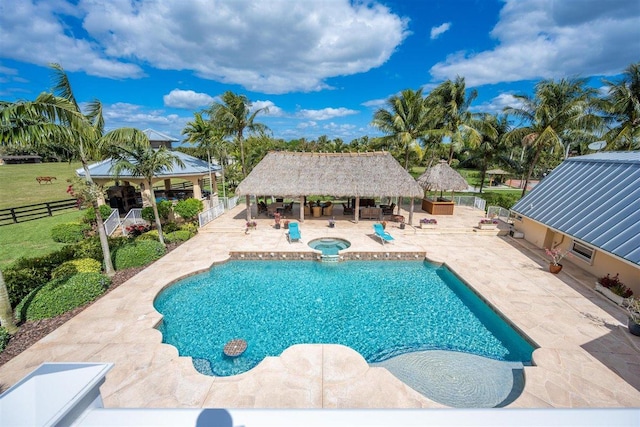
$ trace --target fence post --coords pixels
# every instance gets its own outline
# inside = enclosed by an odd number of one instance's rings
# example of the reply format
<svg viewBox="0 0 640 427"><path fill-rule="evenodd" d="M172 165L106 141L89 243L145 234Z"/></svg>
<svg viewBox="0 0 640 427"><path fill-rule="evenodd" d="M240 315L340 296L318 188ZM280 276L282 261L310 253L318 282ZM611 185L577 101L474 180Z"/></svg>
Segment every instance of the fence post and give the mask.
<svg viewBox="0 0 640 427"><path fill-rule="evenodd" d="M49 203L47 203L49 202L45 203L47 209L48 215L48 216L52 216L52 211Z"/></svg>
<svg viewBox="0 0 640 427"><path fill-rule="evenodd" d="M11 208L11 212L12 218L14 223L18 223L17 217L15 213L15 209L13 208Z"/></svg>

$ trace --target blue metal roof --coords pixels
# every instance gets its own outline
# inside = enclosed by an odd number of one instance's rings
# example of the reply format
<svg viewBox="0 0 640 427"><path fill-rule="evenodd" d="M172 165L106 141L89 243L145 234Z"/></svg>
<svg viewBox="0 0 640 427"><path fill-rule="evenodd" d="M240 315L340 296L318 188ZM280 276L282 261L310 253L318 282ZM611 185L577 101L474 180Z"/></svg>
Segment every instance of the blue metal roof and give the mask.
<svg viewBox="0 0 640 427"><path fill-rule="evenodd" d="M571 237L636 264L640 265L640 151L633 152L604 152L567 159L555 169L511 209L518 214L530 218Z"/></svg>
<svg viewBox="0 0 640 427"><path fill-rule="evenodd" d="M209 172L209 164L205 161L178 151L171 152L183 161L184 167L176 165L171 171L164 171L156 175L156 177L173 177L188 176L206 174ZM113 179L116 178L111 170L113 164L113 160L109 158L100 162L90 165L89 170L92 178ZM128 171L124 171L118 176L122 179L134 177ZM211 172L221 171L220 166L212 162L211 167ZM81 168L75 171L80 176L84 176L84 169Z"/></svg>

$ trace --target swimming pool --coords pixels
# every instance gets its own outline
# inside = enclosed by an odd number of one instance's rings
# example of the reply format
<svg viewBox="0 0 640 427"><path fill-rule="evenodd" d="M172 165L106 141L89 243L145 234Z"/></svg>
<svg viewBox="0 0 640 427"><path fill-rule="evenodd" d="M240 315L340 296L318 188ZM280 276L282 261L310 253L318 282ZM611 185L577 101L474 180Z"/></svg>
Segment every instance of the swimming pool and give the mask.
<svg viewBox="0 0 640 427"><path fill-rule="evenodd" d="M322 238L318 239L314 239L307 244L312 248L321 251L323 255L338 255L339 251L350 247L351 243L347 240L336 238Z"/></svg>
<svg viewBox="0 0 640 427"><path fill-rule="evenodd" d="M433 349L460 351L500 360L530 363L533 347L448 269L421 261L353 261L331 264L308 261L232 261L213 267L207 272L184 279L161 292L153 304L164 317L159 329L163 335L163 342L174 345L182 356L191 356L198 371L207 375L227 376L242 373L254 367L267 356L277 356L291 345L306 343L334 343L346 345L357 351L370 363L379 362L404 353ZM242 356L235 358L224 357L222 350L225 344L234 337L246 340L249 345Z"/></svg>

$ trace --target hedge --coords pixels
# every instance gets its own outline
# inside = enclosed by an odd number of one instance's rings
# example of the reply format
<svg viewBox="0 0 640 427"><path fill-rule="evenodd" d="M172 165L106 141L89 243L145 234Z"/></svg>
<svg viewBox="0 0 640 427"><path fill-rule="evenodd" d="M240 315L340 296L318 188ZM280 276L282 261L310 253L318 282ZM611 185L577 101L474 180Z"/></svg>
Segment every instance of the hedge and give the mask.
<svg viewBox="0 0 640 427"><path fill-rule="evenodd" d="M94 224L96 223L96 217L94 207L90 207L86 210L84 218L84 222ZM105 220L111 215L112 209L109 205L100 205L99 209L103 220Z"/></svg>
<svg viewBox="0 0 640 427"><path fill-rule="evenodd" d="M54 226L51 230L51 235L52 239L56 242L65 243L75 243L80 241L84 239L86 231L90 230L90 226L88 224L74 223L64 223Z"/></svg>
<svg viewBox="0 0 640 427"><path fill-rule="evenodd" d="M192 236L192 235L189 231L185 230L178 230L173 232L165 234L164 237L166 243L170 243L183 242L189 240Z"/></svg>
<svg viewBox="0 0 640 427"><path fill-rule="evenodd" d="M56 279L34 290L20 302L16 310L19 321L31 321L54 317L60 315L94 300L104 293L110 284L110 279L106 276L99 273L79 273L71 277Z"/></svg>
<svg viewBox="0 0 640 427"><path fill-rule="evenodd" d="M508 193L489 192L483 193L479 196L486 201L487 208L489 206L500 206L506 209L510 209L520 198L519 194Z"/></svg>
<svg viewBox="0 0 640 427"><path fill-rule="evenodd" d="M180 200L173 208L175 213L176 213L186 221L190 221L194 219L199 213L203 211L204 205L202 201L197 199L189 198L184 200Z"/></svg>
<svg viewBox="0 0 640 427"><path fill-rule="evenodd" d="M80 258L82 259L73 260L65 262L53 270L52 275L53 279L73 276L78 273L100 273L102 269L102 263L92 258Z"/></svg>
<svg viewBox="0 0 640 427"><path fill-rule="evenodd" d="M0 327L0 354L5 349L8 343L10 336L8 332L4 327Z"/></svg>
<svg viewBox="0 0 640 427"><path fill-rule="evenodd" d="M114 266L116 270L120 270L128 268L144 266L158 259L164 255L166 251L165 247L159 242L152 240L136 240L117 249L114 256Z"/></svg>

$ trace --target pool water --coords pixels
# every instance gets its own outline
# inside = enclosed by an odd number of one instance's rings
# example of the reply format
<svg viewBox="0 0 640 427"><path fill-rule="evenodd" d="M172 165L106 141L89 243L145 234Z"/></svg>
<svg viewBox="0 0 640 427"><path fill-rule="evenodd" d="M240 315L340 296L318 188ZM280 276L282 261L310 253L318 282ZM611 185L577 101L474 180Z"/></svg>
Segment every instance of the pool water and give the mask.
<svg viewBox="0 0 640 427"><path fill-rule="evenodd" d="M350 247L351 245L349 241L341 239L333 238L323 238L310 241L308 244L311 248L321 251L323 255L338 255L339 251Z"/></svg>
<svg viewBox="0 0 640 427"><path fill-rule="evenodd" d="M370 363L380 362L403 353L434 349L466 352L497 360L514 361L530 364L533 347L448 269L420 261L350 261L338 263L320 263L313 261L232 261L213 267L207 272L187 278L164 290L153 304L164 317L159 329L163 335L163 342L174 345L182 356L191 356L198 371L207 375L226 376L242 373L254 367L267 356L277 356L293 344L312 343L328 343L343 344L357 351ZM249 345L241 357L229 358L223 354L223 346L233 338L245 339Z"/></svg>

